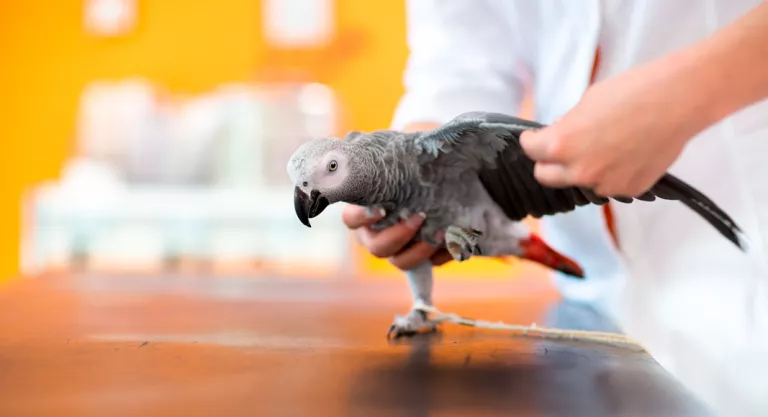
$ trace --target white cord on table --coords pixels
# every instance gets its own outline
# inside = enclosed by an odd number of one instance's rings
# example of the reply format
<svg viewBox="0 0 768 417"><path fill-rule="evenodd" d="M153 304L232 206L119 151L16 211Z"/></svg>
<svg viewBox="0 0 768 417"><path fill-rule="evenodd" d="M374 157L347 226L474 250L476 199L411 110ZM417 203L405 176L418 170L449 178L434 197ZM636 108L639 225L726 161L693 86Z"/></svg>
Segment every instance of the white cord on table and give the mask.
<svg viewBox="0 0 768 417"><path fill-rule="evenodd" d="M432 306L428 306L420 303L413 308L423 311L432 315L431 320L437 323L447 322L462 325L488 329L509 331L526 336L536 336L553 339L628 345L636 349L645 350L640 343L628 336L622 334L606 332L577 330L566 330L550 328L544 328L538 327L535 322L528 326L512 324L508 324L500 321L493 322L462 317L453 313L444 313Z"/></svg>

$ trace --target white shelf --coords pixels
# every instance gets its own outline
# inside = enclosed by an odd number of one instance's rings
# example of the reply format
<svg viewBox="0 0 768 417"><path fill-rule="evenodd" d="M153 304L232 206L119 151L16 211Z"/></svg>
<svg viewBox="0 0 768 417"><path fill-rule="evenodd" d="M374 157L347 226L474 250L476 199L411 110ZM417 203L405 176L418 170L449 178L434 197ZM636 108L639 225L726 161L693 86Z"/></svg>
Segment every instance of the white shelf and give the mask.
<svg viewBox="0 0 768 417"><path fill-rule="evenodd" d="M332 205L307 228L300 223L294 212L292 190L288 187L277 189L226 189L182 187L115 187L97 192L76 191L55 183L39 185L28 196L24 242L23 265L27 273L46 270L52 265L60 265L79 255L105 262L161 263L165 259L173 257L188 257L221 261L234 260L269 261L289 264L307 262L332 267L343 268L349 260L349 237L340 220L340 205Z"/></svg>

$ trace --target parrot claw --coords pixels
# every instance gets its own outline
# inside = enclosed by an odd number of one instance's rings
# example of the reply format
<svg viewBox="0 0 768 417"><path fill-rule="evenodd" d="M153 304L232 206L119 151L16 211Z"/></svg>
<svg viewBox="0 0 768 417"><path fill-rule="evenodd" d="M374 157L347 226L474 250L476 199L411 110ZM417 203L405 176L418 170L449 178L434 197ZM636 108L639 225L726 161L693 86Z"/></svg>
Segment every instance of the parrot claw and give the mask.
<svg viewBox="0 0 768 417"><path fill-rule="evenodd" d="M482 251L478 245L479 238L482 236L482 232L475 229L452 226L447 228L445 237L446 247L449 252L458 263L469 259L474 255L482 256Z"/></svg>
<svg viewBox="0 0 768 417"><path fill-rule="evenodd" d="M409 337L421 333L431 333L437 331L437 324L427 318L427 313L423 311L415 309L413 309L405 316L396 315L394 320L387 333L387 339L397 339L404 336Z"/></svg>

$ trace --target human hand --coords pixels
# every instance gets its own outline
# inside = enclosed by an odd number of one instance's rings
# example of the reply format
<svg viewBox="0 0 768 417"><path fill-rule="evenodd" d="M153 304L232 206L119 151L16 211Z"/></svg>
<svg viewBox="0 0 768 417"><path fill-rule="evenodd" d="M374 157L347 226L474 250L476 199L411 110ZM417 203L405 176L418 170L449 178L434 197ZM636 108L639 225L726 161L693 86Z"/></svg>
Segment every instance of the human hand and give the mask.
<svg viewBox="0 0 768 417"><path fill-rule="evenodd" d="M441 265L453 259L445 249L438 250L421 241L406 246L414 237L424 221L422 217L416 215L389 228L379 231L372 230L369 226L383 217L379 214L375 214L373 218L368 216L364 207L347 204L342 211L342 220L347 227L352 230L359 243L363 246L373 255L379 258L388 258L389 262L401 270L409 270L425 260L430 260L435 265Z"/></svg>
<svg viewBox="0 0 768 417"><path fill-rule="evenodd" d="M579 186L592 188L597 194L605 196L638 196L652 187L679 156L688 140L704 127L697 112L695 85L684 80L692 77L670 60L662 60L625 72L591 87L575 107L552 125L538 131L526 131L520 136L521 145L527 155L536 161L535 176L541 183L553 187Z"/></svg>

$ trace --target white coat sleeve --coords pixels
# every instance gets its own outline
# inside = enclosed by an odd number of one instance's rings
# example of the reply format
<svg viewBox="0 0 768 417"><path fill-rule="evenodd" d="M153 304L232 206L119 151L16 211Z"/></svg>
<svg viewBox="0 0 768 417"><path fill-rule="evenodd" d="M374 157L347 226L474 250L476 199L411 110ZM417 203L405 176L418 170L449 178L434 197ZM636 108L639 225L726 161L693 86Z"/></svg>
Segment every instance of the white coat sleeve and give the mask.
<svg viewBox="0 0 768 417"><path fill-rule="evenodd" d="M391 128L398 129L415 122L430 122L443 123L466 111L492 111L514 114L518 113L524 93L519 34L512 27L514 7L509 0L406 0L408 56L403 78L405 92L396 107Z"/></svg>

